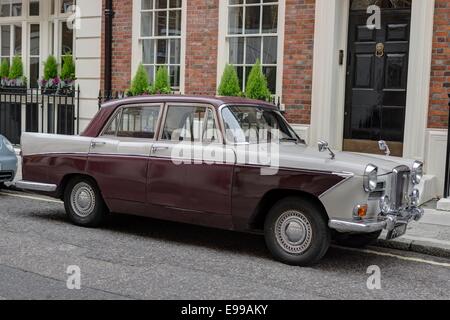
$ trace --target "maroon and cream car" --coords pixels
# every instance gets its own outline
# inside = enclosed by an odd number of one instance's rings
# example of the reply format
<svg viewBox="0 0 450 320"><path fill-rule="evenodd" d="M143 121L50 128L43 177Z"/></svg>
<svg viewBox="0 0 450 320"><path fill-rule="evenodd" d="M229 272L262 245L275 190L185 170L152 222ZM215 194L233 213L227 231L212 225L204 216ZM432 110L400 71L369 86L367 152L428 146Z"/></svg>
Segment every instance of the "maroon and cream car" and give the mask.
<svg viewBox="0 0 450 320"><path fill-rule="evenodd" d="M23 179L15 185L20 188L46 194L63 200L68 215L75 224L88 227L98 227L110 212L145 216L238 231L264 233L267 245L274 257L283 262L296 265L310 265L320 260L326 253L332 238L342 245L363 246L378 238L383 228L388 231L388 240L403 235L409 222L420 219L424 213L418 206L419 193L415 187L422 177L423 163L386 156L372 156L332 151L324 141L319 142L319 150L307 146L295 133L274 105L246 99L185 96L147 96L127 99L106 103L81 136L68 136L26 133L22 135Z"/></svg>

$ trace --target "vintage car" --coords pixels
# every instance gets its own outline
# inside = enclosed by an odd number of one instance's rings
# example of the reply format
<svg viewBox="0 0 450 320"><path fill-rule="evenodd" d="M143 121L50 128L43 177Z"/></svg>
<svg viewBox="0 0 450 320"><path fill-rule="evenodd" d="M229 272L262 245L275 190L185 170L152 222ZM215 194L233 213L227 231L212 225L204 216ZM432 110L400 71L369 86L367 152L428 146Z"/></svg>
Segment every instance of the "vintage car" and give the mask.
<svg viewBox="0 0 450 320"><path fill-rule="evenodd" d="M7 138L1 135L0 136L0 189L3 188L5 183L12 182L15 176L17 169L17 164L18 160L13 146Z"/></svg>
<svg viewBox="0 0 450 320"><path fill-rule="evenodd" d="M324 141L319 142L319 148L308 147L289 125L277 107L268 103L240 98L184 96L173 95L129 98L106 103L80 136L69 136L26 133L22 135L23 179L15 185L20 188L46 194L63 200L69 219L78 226L98 227L109 213L131 214L243 232L263 233L269 250L275 258L288 264L306 266L318 262L327 251L333 238L341 245L363 246L378 238L383 228L388 231L388 240L403 235L409 222L422 218L423 212L418 206L419 193L416 187L422 177L423 163L381 155L374 156L332 151Z"/></svg>

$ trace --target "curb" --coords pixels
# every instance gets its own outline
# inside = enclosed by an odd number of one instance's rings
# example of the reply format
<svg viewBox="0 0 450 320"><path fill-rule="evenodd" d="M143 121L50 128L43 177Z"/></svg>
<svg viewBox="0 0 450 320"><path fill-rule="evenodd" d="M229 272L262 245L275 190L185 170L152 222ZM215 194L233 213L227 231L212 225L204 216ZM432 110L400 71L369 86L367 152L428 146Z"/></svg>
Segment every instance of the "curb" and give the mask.
<svg viewBox="0 0 450 320"><path fill-rule="evenodd" d="M395 240L390 240L378 239L373 245L380 247L412 252L419 253L441 258L450 258L450 244L443 241L440 243L431 241L412 239L407 237L403 237Z"/></svg>

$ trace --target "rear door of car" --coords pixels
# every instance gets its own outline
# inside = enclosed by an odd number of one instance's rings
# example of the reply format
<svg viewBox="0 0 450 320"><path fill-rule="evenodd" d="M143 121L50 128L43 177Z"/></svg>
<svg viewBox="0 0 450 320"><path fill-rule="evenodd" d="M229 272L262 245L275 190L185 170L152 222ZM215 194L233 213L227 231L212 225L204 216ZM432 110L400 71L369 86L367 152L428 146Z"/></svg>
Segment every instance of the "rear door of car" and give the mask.
<svg viewBox="0 0 450 320"><path fill-rule="evenodd" d="M149 156L155 139L162 108L162 104L145 104L141 105L130 105L121 107L106 126L101 135L92 141L88 164L88 173L95 177L104 197L112 203L125 208L127 203L135 203L146 204L147 176Z"/></svg>
<svg viewBox="0 0 450 320"><path fill-rule="evenodd" d="M222 140L215 111L212 106L203 104L179 104L170 103L166 105L165 115L162 122L158 141L153 146L151 156L151 165L149 171L149 184L148 200L150 204L178 209L187 213L204 213L224 215L231 215L231 193L233 170L235 159L234 153L231 149L227 149ZM228 157L228 162L223 160Z"/></svg>

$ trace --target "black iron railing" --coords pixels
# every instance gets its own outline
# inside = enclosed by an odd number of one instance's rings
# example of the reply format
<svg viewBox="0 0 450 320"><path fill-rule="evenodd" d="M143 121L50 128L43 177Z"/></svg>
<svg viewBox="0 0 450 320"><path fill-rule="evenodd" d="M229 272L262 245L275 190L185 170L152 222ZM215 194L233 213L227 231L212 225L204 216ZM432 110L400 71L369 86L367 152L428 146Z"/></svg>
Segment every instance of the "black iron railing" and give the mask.
<svg viewBox="0 0 450 320"><path fill-rule="evenodd" d="M53 133L69 135L79 134L79 106L80 90L78 86L78 89L61 91L57 90L48 90L44 91L36 88L31 89L19 88L0 88L0 133L6 137L14 144L20 144L20 137L23 132Z"/></svg>

